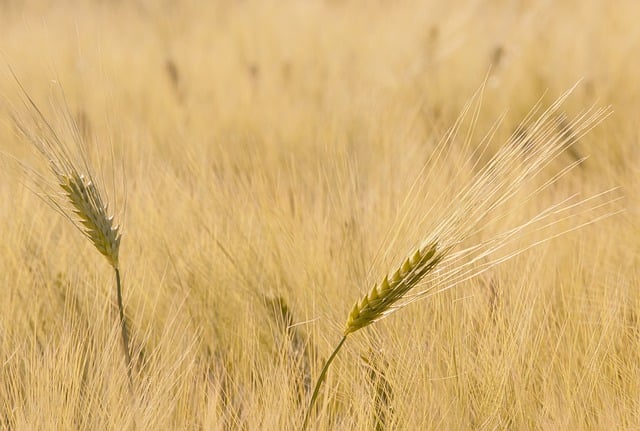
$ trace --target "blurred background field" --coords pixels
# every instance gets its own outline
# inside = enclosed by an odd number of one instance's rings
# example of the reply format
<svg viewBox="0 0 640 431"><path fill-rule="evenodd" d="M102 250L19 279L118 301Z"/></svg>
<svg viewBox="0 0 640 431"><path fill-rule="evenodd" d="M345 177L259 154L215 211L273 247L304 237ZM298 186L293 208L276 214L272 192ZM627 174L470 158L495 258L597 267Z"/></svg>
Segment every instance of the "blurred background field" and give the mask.
<svg viewBox="0 0 640 431"><path fill-rule="evenodd" d="M622 213L546 243L443 294L415 304L351 337L330 371L311 428L324 430L417 429L640 429L640 79L640 5L634 1L330 1L22 1L0 0L0 152L0 392L0 428L11 430L60 429L298 430L316 377L338 340L351 305L428 234L398 215L402 209L412 221L429 211L438 192L465 175L462 143L455 141L438 169L443 173L425 197L410 192L425 163L477 89L484 85L482 104L472 135L478 142L502 114L505 118L488 148L495 152L539 99L547 104L580 80L564 109L569 116L593 105L613 107L613 114L560 158L558 164L589 158L547 194L593 193L620 186ZM49 102L57 82L64 90L71 113L85 137L90 157L107 184L124 230L121 253L125 301L137 362L134 394L130 394L121 352L111 272L101 256L68 223L28 189L29 181L15 160L42 171L34 150L17 137L9 114L20 98L10 68L48 116L56 116ZM514 209L510 217L524 218L550 205L544 198Z"/></svg>

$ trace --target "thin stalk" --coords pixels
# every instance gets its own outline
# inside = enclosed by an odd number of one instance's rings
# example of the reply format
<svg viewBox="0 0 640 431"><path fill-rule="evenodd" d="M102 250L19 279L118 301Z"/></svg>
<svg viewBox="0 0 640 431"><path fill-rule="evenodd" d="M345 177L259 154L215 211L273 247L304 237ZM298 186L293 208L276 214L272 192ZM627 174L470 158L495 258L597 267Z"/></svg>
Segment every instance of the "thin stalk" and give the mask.
<svg viewBox="0 0 640 431"><path fill-rule="evenodd" d="M306 413L305 418L302 429L304 431L307 429L308 423L313 406L316 400L319 393L320 387L326 376L329 367L344 343L346 341L347 335L344 335L339 343L325 364L317 381L312 396L309 406Z"/></svg>
<svg viewBox="0 0 640 431"><path fill-rule="evenodd" d="M129 336L126 323L122 298L121 279L119 269L120 268L116 267L115 268L117 299L121 329L122 340L126 363L127 373L129 380L131 390L133 387L131 355L129 345Z"/></svg>

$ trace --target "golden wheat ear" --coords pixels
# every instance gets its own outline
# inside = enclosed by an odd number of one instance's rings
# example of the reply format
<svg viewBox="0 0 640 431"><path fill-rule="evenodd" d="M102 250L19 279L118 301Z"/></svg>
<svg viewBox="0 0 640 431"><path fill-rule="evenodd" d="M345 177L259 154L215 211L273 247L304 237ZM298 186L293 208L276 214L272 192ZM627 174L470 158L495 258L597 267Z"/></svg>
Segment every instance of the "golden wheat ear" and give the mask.
<svg viewBox="0 0 640 431"><path fill-rule="evenodd" d="M501 232L472 246L452 252L465 241L491 224L496 224L517 205L521 205L548 188L580 162L573 162L539 185L533 184L532 180L541 175L545 168L563 152L568 151L576 140L574 134L565 134L560 108L571 92L572 88L539 114L540 103L536 104L523 123L529 125L528 140L529 151L523 151L519 131L482 166L460 190L450 190L453 199L437 201L443 204L444 212L430 233L429 240L411 255L392 273L386 276L355 303L348 315L342 338L322 368L304 418L302 429L306 429L322 383L329 367L349 335L378 321L414 301L445 290L554 237L616 213L606 212L609 198L607 192L576 202L566 199L517 224L513 228L500 227ZM543 232L560 220L569 220L572 214L581 214L592 214L594 219L558 233L552 233L528 245L518 245L517 251L503 251L528 233ZM590 108L577 117L569 126L580 136L587 132L607 115L608 109ZM474 267L479 260L501 252L505 253L481 267ZM467 107L443 144L448 145L450 137L455 135L467 111ZM532 186L534 191L521 199L519 192ZM425 283L429 285L422 290L416 288ZM470 146L471 142L467 141L464 146ZM599 215L600 207L605 214Z"/></svg>
<svg viewBox="0 0 640 431"><path fill-rule="evenodd" d="M114 215L108 215L108 204L103 203L103 200L94 182L82 175L75 172L69 175L63 175L59 177L60 187L64 190L73 212L77 217L81 225L80 229L100 253L106 257L112 267L119 268L119 249L121 237L119 226L114 224Z"/></svg>
<svg viewBox="0 0 640 431"><path fill-rule="evenodd" d="M13 119L18 131L45 159L54 178L48 178L33 171L34 176L41 180L42 195L48 203L75 226L107 260L115 272L117 300L124 352L130 388L133 382L131 372L132 365L129 344L129 337L122 298L122 287L119 263L120 242L122 236L120 226L115 223L113 214L109 214L109 204L104 191L95 180L86 154L85 143L77 125L70 113L64 97L59 101L55 124L49 121L16 77L17 84L22 91L23 103L26 113L21 116L17 111L13 112Z"/></svg>
<svg viewBox="0 0 640 431"><path fill-rule="evenodd" d="M405 296L427 274L434 269L443 256L437 249L437 243L434 242L415 251L413 255L407 258L401 266L391 276L387 275L380 283L376 285L354 305L348 317L344 332L345 336L369 325L380 319L392 309L394 304Z"/></svg>

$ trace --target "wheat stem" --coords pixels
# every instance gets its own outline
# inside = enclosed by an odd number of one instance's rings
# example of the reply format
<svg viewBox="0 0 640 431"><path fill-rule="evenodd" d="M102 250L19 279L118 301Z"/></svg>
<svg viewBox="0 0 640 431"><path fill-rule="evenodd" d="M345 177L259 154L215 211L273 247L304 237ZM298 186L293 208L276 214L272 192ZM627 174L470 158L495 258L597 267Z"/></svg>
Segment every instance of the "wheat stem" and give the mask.
<svg viewBox="0 0 640 431"><path fill-rule="evenodd" d="M122 298L121 279L119 268L115 267L116 286L117 300L121 329L122 341L126 364L127 373L129 381L130 389L133 389L132 368L132 364L128 331L127 327Z"/></svg>
<svg viewBox="0 0 640 431"><path fill-rule="evenodd" d="M321 385L325 378L329 367L332 362L343 345L347 338L347 335L344 335L339 343L324 365L320 375L316 383L309 406L307 410L302 428L303 431L307 429L308 423L313 406L318 396Z"/></svg>

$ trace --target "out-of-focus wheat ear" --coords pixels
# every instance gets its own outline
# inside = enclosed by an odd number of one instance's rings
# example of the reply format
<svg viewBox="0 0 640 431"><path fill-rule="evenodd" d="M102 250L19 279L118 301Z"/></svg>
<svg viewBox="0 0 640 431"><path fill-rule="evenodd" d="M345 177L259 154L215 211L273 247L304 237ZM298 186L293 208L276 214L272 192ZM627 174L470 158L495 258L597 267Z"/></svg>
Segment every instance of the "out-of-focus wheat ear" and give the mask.
<svg viewBox="0 0 640 431"><path fill-rule="evenodd" d="M380 283L375 285L368 293L355 303L348 317L344 332L345 336L377 321L390 311L395 303L402 298L428 273L434 269L437 264L443 257L443 253L438 253L437 244L433 242L426 246L418 249L411 257L407 258L401 266L391 276L387 275Z"/></svg>
<svg viewBox="0 0 640 431"><path fill-rule="evenodd" d="M93 182L77 172L59 176L60 186L65 192L67 198L73 209L74 214L78 217L82 231L100 253L104 255L114 268L118 268L119 247L121 238L121 234L118 226L114 224L114 217L108 215L108 204L104 203L101 196Z"/></svg>

